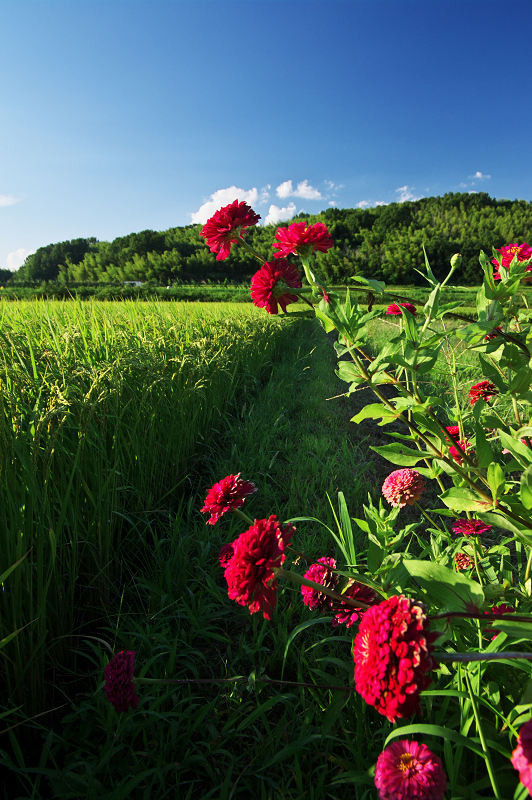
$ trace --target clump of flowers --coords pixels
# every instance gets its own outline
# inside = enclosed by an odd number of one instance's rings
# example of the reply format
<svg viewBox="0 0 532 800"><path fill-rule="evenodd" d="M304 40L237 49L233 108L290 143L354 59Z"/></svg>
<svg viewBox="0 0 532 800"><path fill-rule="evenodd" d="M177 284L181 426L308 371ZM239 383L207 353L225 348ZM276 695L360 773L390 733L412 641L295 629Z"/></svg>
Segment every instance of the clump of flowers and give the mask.
<svg viewBox="0 0 532 800"><path fill-rule="evenodd" d="M201 510L204 513L210 513L211 516L207 523L213 525L218 521L223 514L230 510L234 510L244 505L245 497L257 491L257 487L252 483L239 478L241 473L237 474L227 476L213 486L209 491L206 498L205 503Z"/></svg>
<svg viewBox="0 0 532 800"><path fill-rule="evenodd" d="M474 405L478 400L482 399L488 402L494 396L499 394L497 387L491 382L487 380L484 380L471 387L468 393L471 405Z"/></svg>
<svg viewBox="0 0 532 800"><path fill-rule="evenodd" d="M428 622L423 605L402 595L393 596L369 609L362 618L353 646L355 687L363 699L391 722L408 717L420 711L419 694L432 683L428 673L438 666L432 655L434 641L439 635L428 630Z"/></svg>
<svg viewBox="0 0 532 800"><path fill-rule="evenodd" d="M360 607L358 608L349 606L346 604L335 605L335 601L332 602L333 608L337 612L332 623L334 628L343 623L348 628L352 627L365 614L367 609ZM354 600L358 600L366 605L370 605L374 604L378 596L374 590L367 586L356 581L350 581L347 587L341 594L345 597Z"/></svg>
<svg viewBox="0 0 532 800"><path fill-rule="evenodd" d="M133 682L135 658L135 651L119 651L106 666L104 671L105 685L105 690L108 701L113 705L117 712L122 713L128 711L130 705L134 711L138 708L139 698L136 691L136 687Z"/></svg>
<svg viewBox="0 0 532 800"><path fill-rule="evenodd" d="M470 447L470 443L465 440L461 440L457 442L457 443L463 452L460 451L457 447L453 446L449 447L449 455L461 466L463 462L463 453L465 453L469 455L468 451Z"/></svg>
<svg viewBox="0 0 532 800"><path fill-rule="evenodd" d="M469 555L465 553L460 552L455 554L454 561L456 570L459 571L467 570L473 567L474 563L474 559Z"/></svg>
<svg viewBox="0 0 532 800"><path fill-rule="evenodd" d="M425 488L425 484L423 478L420 473L415 470L408 468L393 471L387 478L382 485L382 493L391 505L395 507L403 507L406 505L412 505L419 500Z"/></svg>
<svg viewBox="0 0 532 800"><path fill-rule="evenodd" d="M274 514L267 519L258 520L233 542L234 553L225 570L225 576L228 586L228 597L243 606L248 606L250 613L263 612L264 618L269 620L276 604L278 586L273 569L281 567L285 560L285 550L296 530L293 525L281 526Z"/></svg>
<svg viewBox="0 0 532 800"><path fill-rule="evenodd" d="M500 265L508 269L514 258L516 256L519 263L532 258L532 247L529 247L526 242L521 245L513 243L496 250L501 256L500 263L495 257L491 263L495 265L493 276L495 280L501 280L500 269ZM532 271L532 266L526 268L527 273L528 272Z"/></svg>
<svg viewBox="0 0 532 800"><path fill-rule="evenodd" d="M458 518L453 524L452 529L455 534L464 536L479 535L488 532L493 527L477 519Z"/></svg>
<svg viewBox="0 0 532 800"><path fill-rule="evenodd" d="M484 614L489 615L503 616L509 613L515 613L515 609L511 606L505 603L501 603L492 607L491 609L484 611ZM491 638L492 641L497 637L500 631L492 628L490 628L483 632L490 634L493 634Z"/></svg>
<svg viewBox="0 0 532 800"><path fill-rule="evenodd" d="M520 729L517 745L512 754L511 762L514 767L519 773L520 782L526 787L532 796L532 720L528 720Z"/></svg>
<svg viewBox="0 0 532 800"><path fill-rule="evenodd" d="M297 302L298 296L290 292L290 289L300 289L302 285L298 271L294 264L283 259L275 262L265 262L252 278L251 283L251 296L253 304L260 308L265 308L269 314L278 314L278 303L286 313L286 307L291 303Z"/></svg>
<svg viewBox="0 0 532 800"><path fill-rule="evenodd" d="M405 303L401 303L399 304L393 303L389 305L385 313L388 315L402 315L401 308L404 308L414 315L416 315L417 311L416 307L412 304L407 302Z"/></svg>
<svg viewBox="0 0 532 800"><path fill-rule="evenodd" d="M260 218L245 202L239 202L237 198L234 202L218 210L207 222L202 229L201 234L212 252L217 253L216 260L224 260L229 256L232 244L242 238L242 233L249 227L257 224Z"/></svg>
<svg viewBox="0 0 532 800"><path fill-rule="evenodd" d="M273 248L277 250L274 254L274 258L282 258L292 254L308 257L314 250L325 253L333 246L333 241L325 224L318 223L308 226L306 221L291 224L288 228L284 227L279 227L276 232Z"/></svg>
<svg viewBox="0 0 532 800"><path fill-rule="evenodd" d="M502 332L502 330L501 326L497 326L489 333L484 337L484 341L489 341L494 339L498 337Z"/></svg>
<svg viewBox="0 0 532 800"><path fill-rule="evenodd" d="M449 436L450 437L446 437L447 440L452 439L453 441L457 441L460 434L460 430L459 426L455 425L456 426L450 426L446 427L446 431L448 432Z"/></svg>
<svg viewBox="0 0 532 800"><path fill-rule="evenodd" d="M308 580L312 581L333 590L336 588L339 579L337 573L333 572L336 568L336 561L332 558L322 557L308 569L304 576ZM318 609L324 611L331 603L331 599L325 594L308 586L301 585L302 602L312 610Z"/></svg>
<svg viewBox="0 0 532 800"><path fill-rule="evenodd" d="M234 553L234 549L232 543L227 543L222 546L219 553L219 562L221 567L225 570Z"/></svg>
<svg viewBox="0 0 532 800"><path fill-rule="evenodd" d="M442 800L446 790L446 775L443 769L441 760L424 744L407 740L395 741L382 752L377 761L375 769L375 785L378 791L379 800L427 800Z"/></svg>

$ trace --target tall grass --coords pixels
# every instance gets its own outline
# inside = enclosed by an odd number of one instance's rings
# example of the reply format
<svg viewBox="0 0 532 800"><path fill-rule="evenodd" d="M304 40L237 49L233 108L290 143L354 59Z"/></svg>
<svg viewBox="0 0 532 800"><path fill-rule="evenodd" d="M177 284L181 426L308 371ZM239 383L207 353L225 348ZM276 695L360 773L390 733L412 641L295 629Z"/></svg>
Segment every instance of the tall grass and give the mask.
<svg viewBox="0 0 532 800"><path fill-rule="evenodd" d="M102 608L121 599L127 561L149 559L150 545L144 533L163 522L177 501L177 489L186 478L199 435L206 437L225 404L232 401L247 382L255 381L281 344L284 333L278 322L251 307L211 306L126 302L113 304L41 302L3 304L0 325L0 401L2 413L0 434L0 573L25 556L23 562L8 576L0 591L0 639L21 630L2 650L2 679L9 701L30 715L43 709L47 701L44 674L47 647L60 659L69 635L100 615ZM128 560L120 558L122 547L128 547Z"/></svg>

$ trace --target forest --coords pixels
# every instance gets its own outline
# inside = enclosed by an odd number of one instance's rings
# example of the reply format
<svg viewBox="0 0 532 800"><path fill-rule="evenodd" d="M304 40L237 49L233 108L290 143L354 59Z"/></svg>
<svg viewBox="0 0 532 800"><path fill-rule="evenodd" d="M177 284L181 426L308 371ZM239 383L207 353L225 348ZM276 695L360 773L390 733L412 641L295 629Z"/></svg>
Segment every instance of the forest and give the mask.
<svg viewBox="0 0 532 800"><path fill-rule="evenodd" d="M300 214L279 225L287 226L296 221L324 222L328 227L336 246L324 254L317 254L317 268L323 280L333 284L345 283L355 274L380 279L393 284L422 284L423 280L416 270L423 264L423 245L437 278L446 271L450 257L459 251L463 257L461 269L455 273L456 285L474 285L482 282L478 258L480 250L487 252L513 242L532 242L532 203L528 201L495 199L484 193L448 193L440 196L369 208L342 209L333 207L314 215ZM202 225L189 225L161 231L146 230L117 238L110 242L92 237L46 245L29 256L16 273L0 269L0 280L7 285L35 285L40 282L121 284L125 281L139 281L162 285L210 282L240 283L248 281L257 269L257 261L242 248L234 247L226 261L216 261L200 234ZM273 258L272 243L277 225L257 226L246 231L247 242L268 261Z"/></svg>

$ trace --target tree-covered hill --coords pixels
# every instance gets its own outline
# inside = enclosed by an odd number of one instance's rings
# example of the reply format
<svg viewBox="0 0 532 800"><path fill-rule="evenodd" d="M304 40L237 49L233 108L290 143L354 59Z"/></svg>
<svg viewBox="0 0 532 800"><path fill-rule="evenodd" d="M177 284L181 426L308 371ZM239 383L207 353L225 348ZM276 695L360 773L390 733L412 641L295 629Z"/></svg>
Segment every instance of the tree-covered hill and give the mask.
<svg viewBox="0 0 532 800"><path fill-rule="evenodd" d="M485 193L450 193L440 196L364 209L330 208L316 215L299 215L282 226L304 218L310 223L325 222L336 246L325 254L318 254L319 271L324 280L335 284L347 282L351 275L360 274L395 284L415 284L423 281L415 270L423 264L423 244L435 273L441 275L447 270L450 257L460 251L463 256L462 270L454 275L457 284L476 284L480 282L479 253L481 249L491 254L492 245L497 248L512 242L532 244L532 202L494 199ZM217 262L200 235L201 225L189 225L160 232L148 230L118 238L110 242L89 238L47 245L29 256L12 279L15 283L54 280L64 283L87 281L95 282L152 281L162 284L181 282L221 281L236 282L248 281L257 269L257 261L241 248L233 247L228 259ZM272 243L277 224L250 228L246 235L250 244L267 260L273 257Z"/></svg>

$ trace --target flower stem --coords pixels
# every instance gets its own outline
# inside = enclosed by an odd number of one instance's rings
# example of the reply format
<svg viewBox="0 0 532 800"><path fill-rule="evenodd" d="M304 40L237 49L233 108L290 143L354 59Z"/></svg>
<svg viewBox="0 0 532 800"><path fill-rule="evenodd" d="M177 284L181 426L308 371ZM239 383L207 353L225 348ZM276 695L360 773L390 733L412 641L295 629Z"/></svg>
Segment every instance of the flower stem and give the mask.
<svg viewBox="0 0 532 800"><path fill-rule="evenodd" d="M418 501L414 501L416 506L423 515L430 523L430 524L443 534L446 535L446 531L441 528L438 524L434 522L421 506Z"/></svg>
<svg viewBox="0 0 532 800"><path fill-rule="evenodd" d="M250 525L254 525L254 520L252 519L238 508L233 508L233 513L234 513L239 517Z"/></svg>
<svg viewBox="0 0 532 800"><path fill-rule="evenodd" d="M343 604L354 608L367 610L371 606L361 601L352 599L334 591L323 585L305 578L294 572L277 567L273 567L272 571L276 577L282 577L302 586L305 585Z"/></svg>

